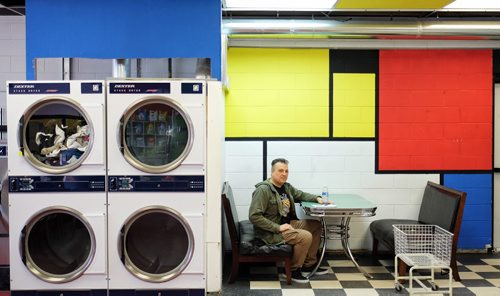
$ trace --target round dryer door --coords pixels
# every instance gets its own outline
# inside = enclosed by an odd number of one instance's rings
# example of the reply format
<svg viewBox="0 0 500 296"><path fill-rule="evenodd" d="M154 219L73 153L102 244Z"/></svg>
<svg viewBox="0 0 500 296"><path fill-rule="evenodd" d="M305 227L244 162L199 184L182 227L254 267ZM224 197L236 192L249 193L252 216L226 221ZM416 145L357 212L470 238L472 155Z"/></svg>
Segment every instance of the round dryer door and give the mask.
<svg viewBox="0 0 500 296"><path fill-rule="evenodd" d="M22 233L21 246L23 261L28 269L36 276L45 281L53 283L63 283L71 281L82 275L85 270L89 267L93 259L95 252L95 237L88 221L84 218L82 214L68 208L58 207L45 209L32 217L25 226Z"/></svg>
<svg viewBox="0 0 500 296"><path fill-rule="evenodd" d="M127 110L121 120L121 138L123 148L122 151L126 160L133 166L142 171L150 173L162 173L170 171L178 167L187 156L191 149L194 136L194 131L192 123L189 117L180 105L166 97L153 97L144 98L133 105Z"/></svg>
<svg viewBox="0 0 500 296"><path fill-rule="evenodd" d="M178 276L187 266L191 260L194 250L194 238L190 227L186 220L177 212L169 208L156 206L141 209L131 216L124 225L121 231L122 242L120 243L122 252L121 257L125 266L133 275L142 280L150 282L163 282L168 281Z"/></svg>
<svg viewBox="0 0 500 296"><path fill-rule="evenodd" d="M20 146L23 149L25 158L32 166L44 172L57 174L69 172L77 168L89 154L93 141L93 131L85 111L77 102L71 99L63 97L48 97L38 101L29 107L20 120L20 127L19 132Z"/></svg>

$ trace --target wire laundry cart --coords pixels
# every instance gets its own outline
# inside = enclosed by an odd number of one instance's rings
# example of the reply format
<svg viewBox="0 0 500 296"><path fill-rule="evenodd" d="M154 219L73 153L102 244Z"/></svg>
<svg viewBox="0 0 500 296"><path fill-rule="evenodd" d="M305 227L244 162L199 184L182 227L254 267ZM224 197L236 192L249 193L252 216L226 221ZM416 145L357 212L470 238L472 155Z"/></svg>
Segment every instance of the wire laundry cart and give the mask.
<svg viewBox="0 0 500 296"><path fill-rule="evenodd" d="M436 225L412 224L399 224L393 226L395 242L395 287L397 291L401 291L403 287L399 280L409 280L409 294L438 294L447 293L452 296L452 272L450 264L453 234ZM436 291L440 288L435 284L434 271L438 268L442 270L448 270L448 275L449 287L447 292L443 291ZM406 265L411 266L408 276L400 276L398 273L398 259L404 261ZM429 270L431 275L414 275L415 270ZM413 281L417 282L424 290L414 291L413 286ZM427 287L422 280L429 280L431 287Z"/></svg>

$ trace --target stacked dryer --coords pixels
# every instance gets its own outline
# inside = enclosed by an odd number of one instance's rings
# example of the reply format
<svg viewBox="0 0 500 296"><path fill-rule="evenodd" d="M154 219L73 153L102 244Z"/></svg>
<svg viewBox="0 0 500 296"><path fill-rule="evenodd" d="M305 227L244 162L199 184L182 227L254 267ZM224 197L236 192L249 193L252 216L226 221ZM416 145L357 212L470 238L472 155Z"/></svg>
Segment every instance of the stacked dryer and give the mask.
<svg viewBox="0 0 500 296"><path fill-rule="evenodd" d="M42 290L61 292L72 290L86 290L105 294L107 289L106 246L105 138L104 117L105 94L103 81L17 81L7 83L8 133L8 165L10 200L10 262L12 295L31 295L29 291Z"/></svg>
<svg viewBox="0 0 500 296"><path fill-rule="evenodd" d="M110 295L122 295L125 290L153 290L160 295L163 291L175 289L189 290L189 295L203 295L206 287L205 259L206 239L205 230L207 207L206 149L207 133L206 111L208 82L201 80L125 80L107 82L108 162L108 180L109 184L108 203L109 233L108 237L109 253L109 283Z"/></svg>

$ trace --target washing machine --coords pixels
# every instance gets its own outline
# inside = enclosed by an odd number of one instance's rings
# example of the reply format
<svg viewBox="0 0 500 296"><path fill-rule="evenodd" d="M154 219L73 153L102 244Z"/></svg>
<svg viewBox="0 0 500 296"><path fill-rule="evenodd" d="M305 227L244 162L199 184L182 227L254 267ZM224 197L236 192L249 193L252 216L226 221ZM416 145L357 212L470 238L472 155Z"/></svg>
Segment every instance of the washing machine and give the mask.
<svg viewBox="0 0 500 296"><path fill-rule="evenodd" d="M7 87L8 169L11 291L13 295L31 295L32 291L53 291L60 294L70 290L87 291L97 294L106 293L107 285L106 231L107 227L106 200L105 126L105 94L103 81L9 81Z"/></svg>
<svg viewBox="0 0 500 296"><path fill-rule="evenodd" d="M204 295L206 286L205 265L207 181L206 170L207 158L206 151L207 123L206 118L209 83L204 80L111 80L107 82L108 162L108 207L109 283L110 295L125 295L126 291L147 290L159 295L168 290L184 290L191 295Z"/></svg>

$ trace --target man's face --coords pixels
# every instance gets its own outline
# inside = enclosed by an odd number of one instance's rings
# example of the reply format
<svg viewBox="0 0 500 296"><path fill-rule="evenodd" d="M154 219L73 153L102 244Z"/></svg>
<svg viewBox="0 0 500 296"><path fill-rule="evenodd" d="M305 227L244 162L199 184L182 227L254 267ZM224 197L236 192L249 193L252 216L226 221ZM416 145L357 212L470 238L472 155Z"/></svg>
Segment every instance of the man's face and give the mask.
<svg viewBox="0 0 500 296"><path fill-rule="evenodd" d="M271 178L274 184L280 187L287 181L288 177L288 165L283 163L278 162L277 164L276 162L272 169Z"/></svg>

